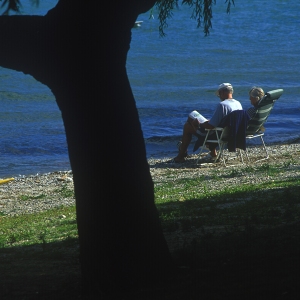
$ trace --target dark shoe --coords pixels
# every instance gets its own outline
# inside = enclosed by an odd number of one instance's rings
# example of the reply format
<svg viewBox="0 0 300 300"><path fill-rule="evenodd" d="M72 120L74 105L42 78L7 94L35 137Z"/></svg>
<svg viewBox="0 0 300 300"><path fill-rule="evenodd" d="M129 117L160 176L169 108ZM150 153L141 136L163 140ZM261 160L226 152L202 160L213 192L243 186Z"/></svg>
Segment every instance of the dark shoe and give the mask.
<svg viewBox="0 0 300 300"><path fill-rule="evenodd" d="M181 159L180 159L176 157L173 159L172 158L172 162L177 163L183 163L187 161L183 158Z"/></svg>

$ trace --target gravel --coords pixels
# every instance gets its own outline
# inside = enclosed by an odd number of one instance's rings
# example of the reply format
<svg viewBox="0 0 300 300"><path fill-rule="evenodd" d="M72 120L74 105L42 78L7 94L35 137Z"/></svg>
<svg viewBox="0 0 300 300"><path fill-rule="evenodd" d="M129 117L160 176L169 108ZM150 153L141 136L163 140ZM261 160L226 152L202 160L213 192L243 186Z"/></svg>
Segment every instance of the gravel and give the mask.
<svg viewBox="0 0 300 300"><path fill-rule="evenodd" d="M215 184L214 176L222 176L222 186L231 186L239 184L250 184L260 183L267 181L274 180L273 176L267 176L262 172L252 173L248 173L246 167L258 168L266 164L270 165L274 165L281 171L276 174L276 179L299 178L300 183L300 144L294 143L295 144L277 145L266 146L270 156L268 160L257 162L253 162L257 159L262 157L261 148L248 148L250 161L248 163L244 154L244 165L237 159L228 161L226 168L221 162L214 163L196 164L197 155L190 155L184 163L174 163L171 158L157 159L148 159L150 170L154 183L157 185L167 181L173 181L179 178L193 178L201 176L207 188L212 189L216 189L220 186ZM40 175L19 177L14 180L0 186L0 216L12 216L22 214L38 212L61 206L75 205L72 171L59 171ZM229 174L236 174L236 176L226 176Z"/></svg>
<svg viewBox="0 0 300 300"><path fill-rule="evenodd" d="M73 180L71 171L67 171L63 172L56 172L39 175L15 178L16 179L0 186L0 215L12 216L22 214L38 212L47 210L51 208L74 205L75 205Z"/></svg>

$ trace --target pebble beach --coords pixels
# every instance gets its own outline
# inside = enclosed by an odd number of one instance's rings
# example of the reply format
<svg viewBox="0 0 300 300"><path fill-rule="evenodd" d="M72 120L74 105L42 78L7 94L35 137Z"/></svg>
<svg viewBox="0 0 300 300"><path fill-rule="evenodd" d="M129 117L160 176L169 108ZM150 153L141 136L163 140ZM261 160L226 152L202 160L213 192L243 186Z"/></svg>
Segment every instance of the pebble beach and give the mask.
<svg viewBox="0 0 300 300"><path fill-rule="evenodd" d="M234 169L242 171L239 177L224 177L222 185L228 187L239 184L253 184L275 179L264 175L262 172L247 174L247 166L257 168L263 164L275 165L281 171L276 175L276 179L298 178L300 183L300 143L291 143L293 144L275 145L270 145L266 147L269 154L269 159L255 162L258 158L262 157L262 148L248 148L249 157L250 161L248 162L244 154L244 164L238 159L234 159L227 163L226 167L220 162L214 163L196 164L197 155L192 155L188 157L184 163L176 163L172 162L172 158L154 159L149 159L148 161L154 184L175 180L179 178L192 178L203 176L205 185L212 190L218 188L213 179L212 173L221 175L230 172ZM32 213L44 211L53 208L63 206L70 206L75 204L72 171L60 171L43 174L40 174L16 178L10 182L0 185L0 216L12 216Z"/></svg>

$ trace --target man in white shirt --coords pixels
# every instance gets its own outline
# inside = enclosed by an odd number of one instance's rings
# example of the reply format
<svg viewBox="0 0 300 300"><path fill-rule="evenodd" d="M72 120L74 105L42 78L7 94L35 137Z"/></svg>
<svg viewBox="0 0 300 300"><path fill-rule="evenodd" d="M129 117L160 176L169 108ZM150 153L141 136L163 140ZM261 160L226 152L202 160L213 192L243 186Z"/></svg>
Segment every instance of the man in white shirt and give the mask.
<svg viewBox="0 0 300 300"><path fill-rule="evenodd" d="M193 119L189 117L183 128L183 134L181 142L178 143L179 152L177 156L174 158L174 162L179 163L184 162L187 155L187 150L190 143L194 134L199 137L198 143L201 142L202 135L203 137L202 145L205 138L205 129L212 129L218 126L224 116L235 110L242 110L242 106L240 102L232 98L233 92L233 87L229 82L220 84L216 93L221 101L217 106L215 111L211 119L201 124L197 118ZM206 156L205 160L212 160L218 156L216 150L217 144L209 144L210 153Z"/></svg>

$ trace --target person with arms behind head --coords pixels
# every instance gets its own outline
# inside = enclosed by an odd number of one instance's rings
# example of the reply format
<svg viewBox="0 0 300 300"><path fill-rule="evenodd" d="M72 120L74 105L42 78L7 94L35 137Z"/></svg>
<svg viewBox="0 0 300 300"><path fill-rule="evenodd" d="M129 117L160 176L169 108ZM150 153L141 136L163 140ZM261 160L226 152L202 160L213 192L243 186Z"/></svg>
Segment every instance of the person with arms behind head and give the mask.
<svg viewBox="0 0 300 300"><path fill-rule="evenodd" d="M255 115L257 108L261 100L265 94L262 88L254 86L254 87L251 88L249 92L249 99L253 107L252 107L247 110L248 116L249 114L250 120Z"/></svg>

